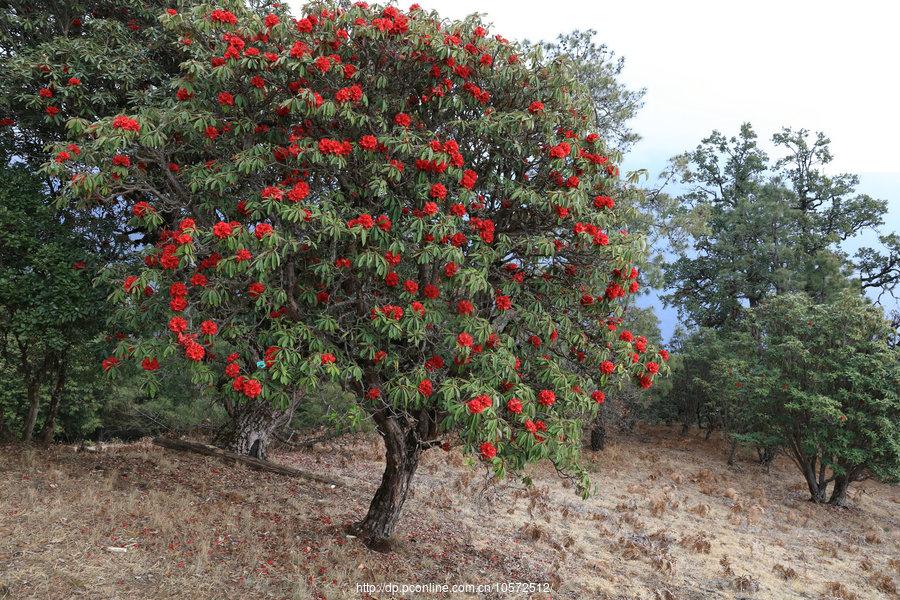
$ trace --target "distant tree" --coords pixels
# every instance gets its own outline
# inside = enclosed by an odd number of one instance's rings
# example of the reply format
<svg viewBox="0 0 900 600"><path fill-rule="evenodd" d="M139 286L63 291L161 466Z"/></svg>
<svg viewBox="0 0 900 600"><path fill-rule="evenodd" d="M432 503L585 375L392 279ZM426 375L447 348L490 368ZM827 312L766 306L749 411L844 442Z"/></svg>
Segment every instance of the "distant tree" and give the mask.
<svg viewBox="0 0 900 600"><path fill-rule="evenodd" d="M11 406L6 406L21 417L21 440L32 442L42 406L42 390L49 393L41 439L51 441L74 363L77 358L73 353L90 353L103 324L105 310L104 295L92 286L90 272L90 248L83 238L72 231L58 211L49 206L41 182L22 168L5 168L0 171L0 355L5 376L14 374L21 378L8 389Z"/></svg>
<svg viewBox="0 0 900 600"><path fill-rule="evenodd" d="M777 148L784 150L784 156L773 163L759 147L756 134L748 123L732 139L714 131L696 150L673 160L671 173L689 190L678 197L678 205L669 216L671 220L690 212L704 224L694 235L694 245L677 248L677 257L666 269L666 282L671 291L665 299L677 307L688 323L709 327L724 327L738 319L743 309L756 306L769 297L791 291L804 291L820 301L829 298L847 286L889 288L898 276L895 236L884 237L890 255L867 249L860 252L857 265L841 252L839 244L865 229L881 226L887 203L857 192L858 178L850 174L826 175L823 168L832 161L828 138L820 133L811 138L809 131L784 129L772 138ZM856 274L856 283L851 284L847 277Z"/></svg>
<svg viewBox="0 0 900 600"><path fill-rule="evenodd" d="M846 291L829 303L817 303L804 294L787 294L770 299L750 312L739 330L743 342L731 346L732 352L719 363L721 379L731 379L723 394L735 389L748 416L739 421L744 428L740 433L746 441L761 437L779 444L802 472L814 502L826 502L828 485L834 483L829 503L843 505L849 484L871 476L890 483L900 479L900 353L886 344L889 327L881 310L855 292Z"/></svg>
<svg viewBox="0 0 900 600"><path fill-rule="evenodd" d="M332 382L355 394L385 441L386 466L380 487L355 531L376 545L392 535L422 453L449 435L501 475L545 458L587 490L588 482L577 461L583 423L595 412L599 393L619 377L638 379L645 388L668 369L657 349L633 333L605 326L621 315L623 299L639 290L637 266L645 251L643 237L628 231L630 193L601 138L593 132L592 103L566 60L548 60L488 32L475 17L452 23L423 10L314 3L299 20L279 8L265 14L236 6L168 11L160 18L173 40L191 39L181 75L137 112L94 120L69 120L80 150L46 167L51 176L76 170L67 190L87 203L124 198L133 205L133 223L156 235L141 265L110 273L117 287L112 297L138 334L123 340L107 364L142 365L151 386L158 367L189 370L197 384L237 406L260 403L288 412Z"/></svg>
<svg viewBox="0 0 900 600"><path fill-rule="evenodd" d="M863 289L877 291L879 301L886 293L892 297L897 298L898 287L900 287L900 236L896 233L879 236L880 248L865 247L858 250L854 258L860 284ZM895 331L900 327L900 323L894 327Z"/></svg>
<svg viewBox="0 0 900 600"><path fill-rule="evenodd" d="M593 115L597 130L602 132L609 148L625 153L641 138L631 127L630 122L643 105L644 89L630 90L621 79L625 63L624 57L616 57L615 53L605 45L596 42L597 30L574 30L567 34L560 34L554 42L543 42L539 44L549 57L571 61L574 67L573 74L578 82L587 89L593 104Z"/></svg>
<svg viewBox="0 0 900 600"><path fill-rule="evenodd" d="M671 349L675 357L671 364L672 372L667 392L663 397L659 398L653 413L664 418L676 418L682 424L682 435L687 434L691 426L695 424L706 429L709 436L721 423L716 406L718 399L714 385L708 384L715 376L714 363L725 352L724 343L714 329L701 328L689 334L683 331L672 340Z"/></svg>

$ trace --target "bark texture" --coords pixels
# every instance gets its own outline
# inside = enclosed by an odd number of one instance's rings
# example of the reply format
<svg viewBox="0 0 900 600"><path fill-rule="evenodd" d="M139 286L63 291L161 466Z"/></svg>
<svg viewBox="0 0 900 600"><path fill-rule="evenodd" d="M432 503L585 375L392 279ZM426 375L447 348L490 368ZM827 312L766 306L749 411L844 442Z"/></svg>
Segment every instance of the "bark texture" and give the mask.
<svg viewBox="0 0 900 600"><path fill-rule="evenodd" d="M590 442L590 447L592 451L600 451L605 448L606 430L605 424L602 417L602 411L595 420L591 431Z"/></svg>
<svg viewBox="0 0 900 600"><path fill-rule="evenodd" d="M23 427L22 438L23 442L27 444L32 442L33 438L34 430L38 414L40 399L40 381L32 381L27 384L26 391L26 399L28 403L29 409L24 422Z"/></svg>
<svg viewBox="0 0 900 600"><path fill-rule="evenodd" d="M411 488L411 483L423 451L430 446L435 434L435 424L433 416L423 410L414 418L404 415L394 415L386 409L376 412L373 416L385 446L385 469L379 486L371 502L365 517L351 528L352 533L359 535L370 548L384 552L391 548L390 540L398 523L405 503Z"/></svg>
<svg viewBox="0 0 900 600"><path fill-rule="evenodd" d="M847 493L850 483L850 478L846 476L837 476L834 481L834 487L828 503L834 506L846 506L847 500Z"/></svg>
<svg viewBox="0 0 900 600"><path fill-rule="evenodd" d="M288 424L291 420L297 407L302 399L302 395L298 393L293 396L290 404L283 409L274 407L270 402L260 399L251 400L236 406L226 403L226 409L230 417L230 422L219 435L216 441L224 448L237 454L249 456L263 460L267 459L269 446L275 438L276 431Z"/></svg>

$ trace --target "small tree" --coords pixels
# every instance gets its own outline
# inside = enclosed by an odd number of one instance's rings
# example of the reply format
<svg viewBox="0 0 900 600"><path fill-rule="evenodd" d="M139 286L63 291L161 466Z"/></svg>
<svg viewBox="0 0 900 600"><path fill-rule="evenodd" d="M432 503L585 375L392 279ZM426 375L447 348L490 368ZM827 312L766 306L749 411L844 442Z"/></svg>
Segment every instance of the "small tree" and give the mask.
<svg viewBox="0 0 900 600"><path fill-rule="evenodd" d="M896 481L900 476L900 354L886 344L890 331L882 311L857 294L846 292L829 304L816 304L803 294L788 294L774 298L752 311L741 329L747 337L743 348L736 351L743 357L730 373L734 386L743 385L749 392L745 400L754 416L743 421L749 425L745 434L777 439L804 475L813 502L825 502L828 485L834 483L829 503L840 505L845 502L847 489L852 482L871 476L886 481Z"/></svg>
<svg viewBox="0 0 900 600"><path fill-rule="evenodd" d="M240 408L263 403L287 413L331 381L357 394L385 442L387 463L380 487L355 531L377 544L392 535L422 452L452 435L500 475L545 458L576 479L586 494L589 482L577 463L582 427L614 377L634 378L646 388L665 370L664 360L645 339L611 325L621 314L622 299L637 290L643 239L628 232L627 188L618 179L617 158L590 129L592 104L564 59L545 60L538 48L525 53L501 36L491 36L476 17L450 23L414 6L409 12L359 3L345 10L326 3L311 4L302 19L289 18L283 8L253 12L234 2L227 9L202 6L160 17L172 40L189 54L167 97L134 114L68 122L80 150L47 167L54 174L64 165L80 170L69 191L95 203L133 197L134 224L154 231L159 243L147 249L143 269L117 275L113 299L139 332L156 328L157 334L123 340L107 366L125 361L142 365L152 387L157 367L188 365L196 381ZM272 415L261 414L257 443L263 446Z"/></svg>

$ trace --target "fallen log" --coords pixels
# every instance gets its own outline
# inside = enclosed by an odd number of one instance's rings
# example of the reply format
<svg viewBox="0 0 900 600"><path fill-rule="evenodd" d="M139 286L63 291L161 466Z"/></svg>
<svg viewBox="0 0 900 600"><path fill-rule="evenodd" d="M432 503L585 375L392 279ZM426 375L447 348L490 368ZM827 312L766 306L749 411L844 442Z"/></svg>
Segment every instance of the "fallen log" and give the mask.
<svg viewBox="0 0 900 600"><path fill-rule="evenodd" d="M275 432L275 437L278 441L292 448L311 448L316 444L332 440L340 436L341 432L332 432L315 437L299 441L291 441L290 436L287 439Z"/></svg>
<svg viewBox="0 0 900 600"><path fill-rule="evenodd" d="M201 443L162 437L153 438L153 443L162 447L173 450L193 452L243 464L257 470L265 471L287 476L307 479L335 487L344 487L343 483L338 480L264 460L231 452L217 447Z"/></svg>

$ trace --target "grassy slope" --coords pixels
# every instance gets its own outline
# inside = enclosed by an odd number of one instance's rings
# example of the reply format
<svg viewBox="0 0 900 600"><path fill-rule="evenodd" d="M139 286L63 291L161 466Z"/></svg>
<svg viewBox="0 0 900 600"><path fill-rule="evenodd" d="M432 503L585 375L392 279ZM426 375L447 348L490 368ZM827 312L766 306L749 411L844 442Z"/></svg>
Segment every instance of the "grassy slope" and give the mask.
<svg viewBox="0 0 900 600"><path fill-rule="evenodd" d="M351 484L344 490L226 466L211 458L169 452L147 444L112 446L101 452L75 452L70 446L22 453L20 448L0 449L0 598L359 598L356 583L487 583L500 581L551 582L552 598L650 598L657 599L746 598L893 598L900 583L900 490L869 481L851 488L852 509L819 508L805 501L803 482L782 457L768 472L748 461L731 470L724 465L722 445L661 430L644 430L634 436L615 438L604 453L585 457L600 490L584 503L546 468L534 469L535 487L528 489L516 483L490 484L481 470L464 467L461 455L434 450L426 455L400 528L398 552L388 556L370 552L342 534L343 527L361 514L380 476L380 445L374 437L348 437L305 453L281 454L276 460L340 477ZM108 551L111 546L128 548L124 554ZM528 597L486 595L470 597Z"/></svg>

